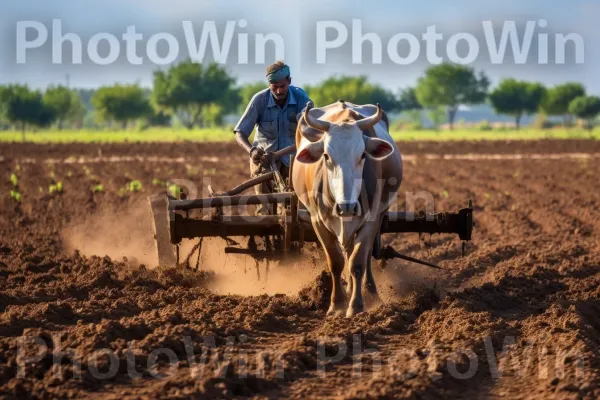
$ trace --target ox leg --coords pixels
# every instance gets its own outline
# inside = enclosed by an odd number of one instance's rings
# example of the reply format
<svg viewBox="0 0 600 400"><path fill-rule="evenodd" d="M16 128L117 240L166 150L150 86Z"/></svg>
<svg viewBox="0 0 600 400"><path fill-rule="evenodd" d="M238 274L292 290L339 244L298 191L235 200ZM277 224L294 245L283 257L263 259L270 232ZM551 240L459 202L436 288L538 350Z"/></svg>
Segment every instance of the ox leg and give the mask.
<svg viewBox="0 0 600 400"><path fill-rule="evenodd" d="M372 272L372 260L371 251L367 257L367 261L365 281L366 297L366 302L367 308L377 307L376 306L382 303L381 299L378 292Z"/></svg>
<svg viewBox="0 0 600 400"><path fill-rule="evenodd" d="M330 315L343 312L346 308L347 300L342 284L341 279L345 264L345 259L341 249L337 242L336 237L321 224L317 223L315 226L315 231L320 242L326 254L328 267L332 277L333 284L330 305L326 315Z"/></svg>
<svg viewBox="0 0 600 400"><path fill-rule="evenodd" d="M346 317L351 317L356 314L364 311L364 299L362 293L362 283L366 271L371 269L369 264L372 250L372 241L365 238L373 238L373 233L377 227L375 224L368 224L357 234L357 238L355 246L349 258L348 263L350 271L352 283L352 295L346 313ZM374 288L374 281L371 274Z"/></svg>
<svg viewBox="0 0 600 400"><path fill-rule="evenodd" d="M367 265L367 261L365 248L367 248L364 243L358 242L349 258L349 270L352 282L351 285L352 290L349 305L346 312L346 317L351 317L356 314L364 311L364 300L362 294L362 282Z"/></svg>
<svg viewBox="0 0 600 400"><path fill-rule="evenodd" d="M377 289L373 275L372 270L372 256L370 255L367 258L366 282L365 285L367 291L376 301L380 301ZM378 224L379 228L381 225L382 218L380 218ZM369 254L371 254L373 250L371 245L371 248ZM378 240L381 240L380 236L378 234ZM377 244L380 245L380 243Z"/></svg>
<svg viewBox="0 0 600 400"><path fill-rule="evenodd" d="M366 276L365 287L370 295L378 297L378 293L374 278L372 272L372 261L371 257L367 257Z"/></svg>

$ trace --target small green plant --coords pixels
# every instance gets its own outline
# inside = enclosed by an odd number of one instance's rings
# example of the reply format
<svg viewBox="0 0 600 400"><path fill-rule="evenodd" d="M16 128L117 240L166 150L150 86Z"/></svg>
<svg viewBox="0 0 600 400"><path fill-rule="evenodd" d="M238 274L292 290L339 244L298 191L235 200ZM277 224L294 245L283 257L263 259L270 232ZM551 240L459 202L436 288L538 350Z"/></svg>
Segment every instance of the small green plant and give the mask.
<svg viewBox="0 0 600 400"><path fill-rule="evenodd" d="M121 197L125 195L128 192L138 192L142 191L143 188L142 183L138 180L133 180L124 186L120 188L118 193Z"/></svg>
<svg viewBox="0 0 600 400"><path fill-rule="evenodd" d="M135 181L131 181L128 186L128 190L131 192L138 192L142 190L143 188L142 183L138 180L133 180Z"/></svg>
<svg viewBox="0 0 600 400"><path fill-rule="evenodd" d="M448 198L449 196L449 192L447 190L443 190L441 193L443 197Z"/></svg>
<svg viewBox="0 0 600 400"><path fill-rule="evenodd" d="M21 201L21 194L16 190L11 190L10 193L10 197L16 201L19 202Z"/></svg>
<svg viewBox="0 0 600 400"><path fill-rule="evenodd" d="M152 180L152 185L157 186L166 186L167 184L167 183L156 178Z"/></svg>
<svg viewBox="0 0 600 400"><path fill-rule="evenodd" d="M63 186L62 182L58 181L60 182L53 183L49 185L49 194L62 193L63 191Z"/></svg>
<svg viewBox="0 0 600 400"><path fill-rule="evenodd" d="M104 188L102 184L99 184L92 187L92 192L95 193L100 193L104 192Z"/></svg>
<svg viewBox="0 0 600 400"><path fill-rule="evenodd" d="M168 186L168 190L171 195L177 198L179 198L181 193L181 187L175 184L172 184Z"/></svg>
<svg viewBox="0 0 600 400"><path fill-rule="evenodd" d="M11 173L10 178L11 183L13 187L10 192L10 197L16 201L19 202L21 201L21 195L19 191L18 184L18 179L16 175L17 174Z"/></svg>

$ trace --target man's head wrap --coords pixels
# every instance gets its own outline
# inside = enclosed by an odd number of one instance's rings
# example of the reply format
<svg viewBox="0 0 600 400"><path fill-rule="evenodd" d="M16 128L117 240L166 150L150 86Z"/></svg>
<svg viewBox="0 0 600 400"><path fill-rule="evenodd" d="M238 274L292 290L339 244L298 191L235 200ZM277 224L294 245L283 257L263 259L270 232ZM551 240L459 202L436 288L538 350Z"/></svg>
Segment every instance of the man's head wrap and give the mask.
<svg viewBox="0 0 600 400"><path fill-rule="evenodd" d="M266 75L267 78L269 83L274 83L279 81L289 76L290 74L290 70L288 65L284 65L284 66Z"/></svg>

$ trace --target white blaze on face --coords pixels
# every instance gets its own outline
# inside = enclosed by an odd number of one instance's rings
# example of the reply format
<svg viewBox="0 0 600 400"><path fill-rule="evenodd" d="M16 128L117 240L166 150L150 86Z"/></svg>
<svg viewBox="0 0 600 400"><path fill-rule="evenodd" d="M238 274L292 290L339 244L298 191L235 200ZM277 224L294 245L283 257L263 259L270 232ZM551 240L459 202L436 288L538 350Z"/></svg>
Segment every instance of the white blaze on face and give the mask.
<svg viewBox="0 0 600 400"><path fill-rule="evenodd" d="M366 216L369 210L361 210L358 202L363 182L363 171L366 157L379 162L390 156L394 151L393 146L388 142L379 138L364 136L363 131L370 128L379 120L365 119L355 122L338 124L324 121L311 120L305 111L306 120L312 128L323 132L323 137L315 142L303 139L295 159L297 162L310 164L322 160L327 170L327 182L336 207L340 206L357 207L352 209L353 212L337 217L333 209L323 216L319 210L320 218L324 220L329 229L336 234L339 242L343 247L349 244L352 236L360 226L361 222ZM356 215L351 217L356 210Z"/></svg>
<svg viewBox="0 0 600 400"><path fill-rule="evenodd" d="M341 204L358 202L359 197L362 184L362 176L365 158L365 143L363 135L359 128L353 124L334 125L324 138L324 152L325 162L328 172L328 181L330 189L336 203Z"/></svg>

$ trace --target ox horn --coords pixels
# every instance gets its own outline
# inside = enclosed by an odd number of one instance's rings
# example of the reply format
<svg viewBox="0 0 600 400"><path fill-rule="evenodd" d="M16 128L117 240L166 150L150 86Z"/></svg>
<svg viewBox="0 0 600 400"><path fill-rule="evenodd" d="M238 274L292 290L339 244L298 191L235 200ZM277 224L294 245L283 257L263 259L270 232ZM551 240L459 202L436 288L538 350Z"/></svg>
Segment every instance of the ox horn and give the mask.
<svg viewBox="0 0 600 400"><path fill-rule="evenodd" d="M310 127L317 130L322 132L326 132L328 131L330 127L330 123L326 121L315 119L311 116L310 115L309 110L313 108L313 103L312 102L308 102L304 113L305 120Z"/></svg>
<svg viewBox="0 0 600 400"><path fill-rule="evenodd" d="M377 110L375 114L369 117L357 121L356 124L362 132L363 131L368 130L375 126L381 119L383 115L383 112L381 107L378 102L377 105Z"/></svg>

